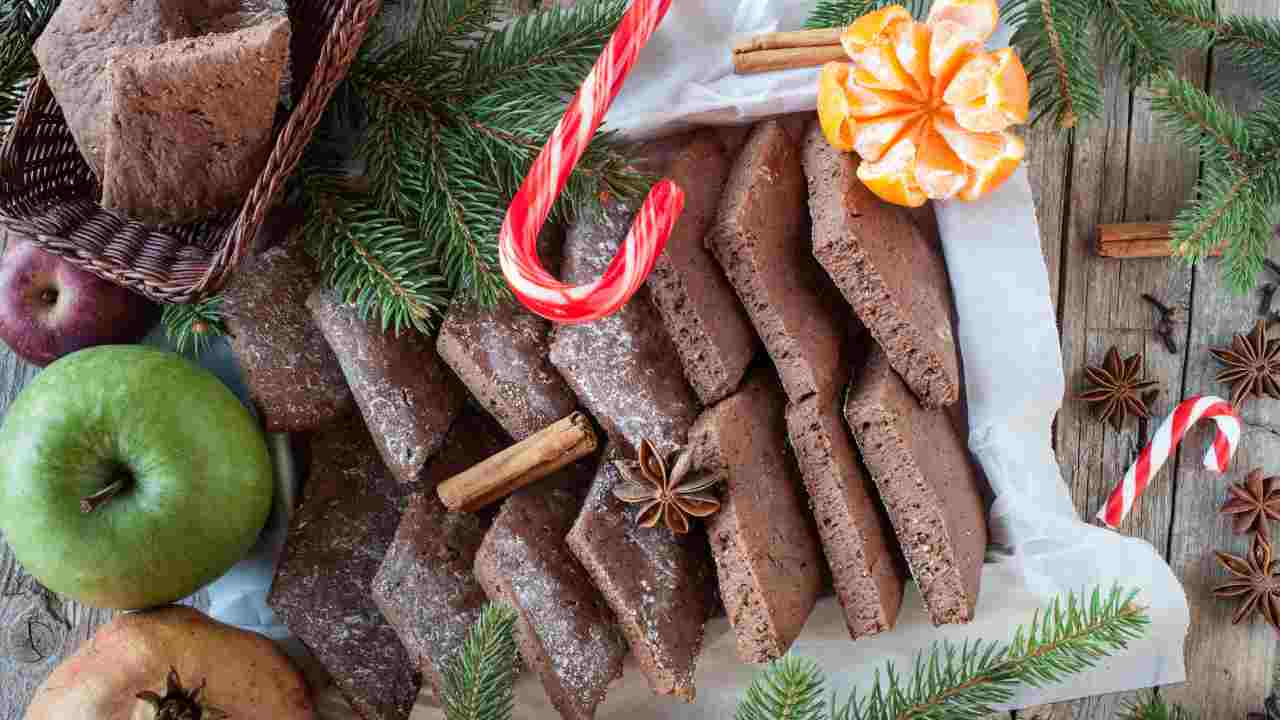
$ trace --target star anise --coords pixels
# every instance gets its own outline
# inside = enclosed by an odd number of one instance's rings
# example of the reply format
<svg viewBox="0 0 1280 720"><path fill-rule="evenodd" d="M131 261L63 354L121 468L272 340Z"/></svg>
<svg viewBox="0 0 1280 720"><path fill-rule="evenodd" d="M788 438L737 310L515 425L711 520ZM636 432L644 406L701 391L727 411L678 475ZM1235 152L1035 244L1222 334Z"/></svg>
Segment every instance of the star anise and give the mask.
<svg viewBox="0 0 1280 720"><path fill-rule="evenodd" d="M1145 381L1140 379L1143 362L1142 354L1136 354L1123 361L1117 349L1113 346L1108 352L1101 367L1085 367L1085 375L1094 387L1079 396L1083 400L1096 406L1099 422L1108 423L1118 431L1126 417L1131 415L1138 418L1150 418L1150 413L1144 393L1160 384L1156 381Z"/></svg>
<svg viewBox="0 0 1280 720"><path fill-rule="evenodd" d="M1267 396L1280 399L1280 339L1269 339L1266 321L1259 321L1252 332L1247 335L1236 335L1230 347L1210 349L1211 354L1225 367L1215 380L1231 385L1231 402L1238 410L1244 401L1250 398Z"/></svg>
<svg viewBox="0 0 1280 720"><path fill-rule="evenodd" d="M661 518L674 533L683 534L690 531L689 517L707 517L720 509L720 500L712 493L706 492L720 479L712 473L708 473L687 479L693 469L691 455L684 449L675 452L669 472L667 463L648 439L641 441L637 460L620 460L613 463L624 479L614 488L614 495L626 503L643 503L637 515L637 523L644 527L655 527Z"/></svg>
<svg viewBox="0 0 1280 720"><path fill-rule="evenodd" d="M1238 607L1233 617L1232 624L1238 624L1253 614L1261 614L1271 626L1280 632L1280 578L1270 542L1265 538L1255 535L1246 557L1242 558L1219 551L1214 553L1219 562L1232 576L1228 582L1214 588L1214 595L1220 599L1240 598Z"/></svg>
<svg viewBox="0 0 1280 720"><path fill-rule="evenodd" d="M1280 478L1272 477L1264 479L1261 469L1255 469L1249 473L1244 482L1232 485L1228 489L1230 496L1221 509L1221 513L1233 516L1233 528L1235 533L1242 534L1253 532L1269 540L1269 522L1280 521Z"/></svg>

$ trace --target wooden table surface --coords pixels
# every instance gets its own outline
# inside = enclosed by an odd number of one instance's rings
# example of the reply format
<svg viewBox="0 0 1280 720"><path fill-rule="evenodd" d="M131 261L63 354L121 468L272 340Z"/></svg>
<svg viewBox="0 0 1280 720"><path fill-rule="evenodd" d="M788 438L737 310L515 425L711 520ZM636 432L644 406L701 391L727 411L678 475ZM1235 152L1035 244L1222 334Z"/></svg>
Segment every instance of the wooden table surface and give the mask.
<svg viewBox="0 0 1280 720"><path fill-rule="evenodd" d="M1223 287L1213 260L1193 269L1176 260L1107 260L1094 256L1093 243L1099 223L1170 219L1192 194L1198 173L1198 155L1172 140L1153 118L1145 93L1127 91L1117 72L1109 73L1104 118L1067 135L1045 125L1027 132L1030 174L1036 193L1043 247L1057 304L1069 394L1082 389L1082 367L1099 363L1113 344L1126 354L1145 352L1147 377L1161 381L1163 389L1154 411L1163 417L1183 396L1227 391L1212 380L1218 368L1206 350L1229 343L1233 334L1247 331L1258 317L1258 295L1235 296ZM1203 718L1243 720L1246 711L1258 711L1271 686L1277 658L1277 635L1261 623L1231 626L1231 606L1212 598L1211 589L1222 577L1211 552L1216 548L1242 554L1247 544L1218 513L1227 482L1200 469L1198 456L1208 437L1203 430L1189 437L1190 447L1152 485L1120 531L1152 542L1164 555L1186 587L1193 622L1186 646L1188 684L1161 691ZM0 720L18 720L42 678L111 615L43 596L17 567L6 545L0 549ZM1082 404L1068 396L1056 424L1056 442L1060 466L1082 516L1091 518L1143 443L1132 421L1119 433L1096 423ZM1280 401L1251 402L1243 412L1247 430L1230 481L1255 467L1280 475ZM1260 101L1247 77L1218 58L1187 55L1181 69L1218 95L1246 109ZM1111 720L1132 696L1106 696L1018 712L1018 718ZM1156 316L1141 294L1148 293L1179 309L1177 332L1179 352L1171 354L1153 335ZM35 372L5 349L0 352L0 408L4 408ZM1276 0L1217 0L1222 11L1280 17ZM322 703L327 717L349 717L330 690Z"/></svg>

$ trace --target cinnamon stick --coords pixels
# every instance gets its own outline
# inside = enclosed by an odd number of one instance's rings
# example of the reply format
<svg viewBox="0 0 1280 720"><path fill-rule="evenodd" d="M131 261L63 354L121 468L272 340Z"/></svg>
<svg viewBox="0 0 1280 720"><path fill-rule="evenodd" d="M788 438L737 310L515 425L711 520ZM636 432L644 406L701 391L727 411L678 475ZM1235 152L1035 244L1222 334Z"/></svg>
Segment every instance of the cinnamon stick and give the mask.
<svg viewBox="0 0 1280 720"><path fill-rule="evenodd" d="M523 441L496 454L443 482L437 488L438 497L448 509L455 511L476 511L534 482L595 451L597 447L597 439L589 420L581 413L575 412L532 435Z"/></svg>
<svg viewBox="0 0 1280 720"><path fill-rule="evenodd" d="M765 33L742 39L735 44L733 51L734 55L759 51L806 47L827 46L839 46L843 27L801 31L789 31Z"/></svg>
<svg viewBox="0 0 1280 720"><path fill-rule="evenodd" d="M1156 258L1172 256L1172 231L1169 223L1151 222L1127 223L1105 224L1099 226L1096 248L1098 255L1102 257L1123 259L1128 258ZM1217 249L1210 254L1216 256L1221 254L1221 249Z"/></svg>
<svg viewBox="0 0 1280 720"><path fill-rule="evenodd" d="M734 70L736 74L743 75L775 71L820 66L828 62L847 59L843 47L837 44L832 45L806 46L760 50L733 54Z"/></svg>

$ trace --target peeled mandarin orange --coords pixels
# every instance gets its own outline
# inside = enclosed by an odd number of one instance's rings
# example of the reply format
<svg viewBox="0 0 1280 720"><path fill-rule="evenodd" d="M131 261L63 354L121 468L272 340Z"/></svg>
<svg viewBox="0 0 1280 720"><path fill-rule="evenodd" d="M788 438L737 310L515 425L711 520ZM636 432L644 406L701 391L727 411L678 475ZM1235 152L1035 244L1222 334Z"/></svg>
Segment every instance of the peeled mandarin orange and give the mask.
<svg viewBox="0 0 1280 720"><path fill-rule="evenodd" d="M900 205L919 206L929 199L976 199L1005 182L1025 156L1025 144L1006 129L1027 121L1029 101L1028 77L1017 55L1008 48L989 53L982 48L999 23L997 0L937 0L925 23L916 22L902 6L890 6L857 19L840 37L849 61L826 64L819 79L818 114L826 137L837 150L857 152L861 159L857 177L881 198Z"/></svg>

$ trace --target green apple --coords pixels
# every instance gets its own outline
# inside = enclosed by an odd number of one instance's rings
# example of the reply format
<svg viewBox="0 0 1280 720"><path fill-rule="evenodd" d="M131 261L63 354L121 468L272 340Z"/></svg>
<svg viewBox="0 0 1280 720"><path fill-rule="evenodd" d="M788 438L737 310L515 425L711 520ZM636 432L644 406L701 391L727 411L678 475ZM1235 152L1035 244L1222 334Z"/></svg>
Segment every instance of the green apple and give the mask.
<svg viewBox="0 0 1280 720"><path fill-rule="evenodd" d="M5 416L0 432L0 525L17 559L29 573L53 591L95 607L121 609L150 607L181 599L221 575L248 552L267 519L272 499L272 470L265 440L251 414L215 376L175 354L140 346L98 346L67 355L46 368L21 393Z"/></svg>

